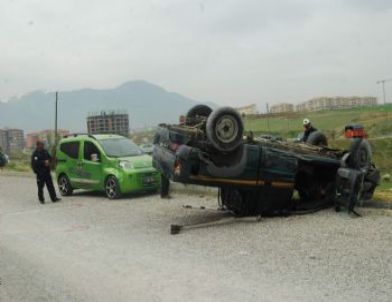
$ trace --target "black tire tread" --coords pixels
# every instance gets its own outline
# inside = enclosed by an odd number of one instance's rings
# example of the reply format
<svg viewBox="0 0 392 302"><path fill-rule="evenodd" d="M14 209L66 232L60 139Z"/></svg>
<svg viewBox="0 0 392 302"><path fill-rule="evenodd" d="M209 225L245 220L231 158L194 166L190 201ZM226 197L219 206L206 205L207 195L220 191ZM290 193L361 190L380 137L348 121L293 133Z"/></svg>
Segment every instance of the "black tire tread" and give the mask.
<svg viewBox="0 0 392 302"><path fill-rule="evenodd" d="M122 194L120 190L120 188L119 183L117 179L114 175L109 175L111 176L108 176L105 182L105 193L108 198L113 200L121 198ZM110 179L114 179L116 183L117 187L116 195L113 197L109 197L106 193L106 185L109 180Z"/></svg>
<svg viewBox="0 0 392 302"><path fill-rule="evenodd" d="M69 179L67 175L65 174L61 174L58 178L58 186L60 183L60 179L63 177L67 180L69 188L69 191L66 193L65 193L60 190L59 190L61 195L64 196L71 196L73 193L73 189Z"/></svg>
<svg viewBox="0 0 392 302"><path fill-rule="evenodd" d="M372 150L370 144L367 140L359 138L358 139L354 139L354 140L349 149L350 155L348 159L348 164L349 168L357 169L361 169L364 168L367 170L371 168L372 164ZM366 167L362 167L359 161L360 152L366 152L367 156L367 158Z"/></svg>
<svg viewBox="0 0 392 302"><path fill-rule="evenodd" d="M324 133L323 133L320 131L315 131L311 133L310 132L308 139L307 137L306 143L317 146L328 146L328 143L327 138Z"/></svg>
<svg viewBox="0 0 392 302"><path fill-rule="evenodd" d="M193 106L187 113L186 116L186 124L188 125L192 125L197 124L198 120L198 117L203 117L208 118L208 117L212 112L213 111L209 106L202 104L201 104Z"/></svg>

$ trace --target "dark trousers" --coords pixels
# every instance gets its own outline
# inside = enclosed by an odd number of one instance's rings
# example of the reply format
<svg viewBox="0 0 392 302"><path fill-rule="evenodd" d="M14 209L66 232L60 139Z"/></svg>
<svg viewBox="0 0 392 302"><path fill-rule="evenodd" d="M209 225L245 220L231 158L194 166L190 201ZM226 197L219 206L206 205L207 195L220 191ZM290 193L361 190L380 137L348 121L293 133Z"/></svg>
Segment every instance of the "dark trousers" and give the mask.
<svg viewBox="0 0 392 302"><path fill-rule="evenodd" d="M40 173L38 174L37 175L38 197L40 201L44 201L44 191L43 191L45 184L47 188L51 199L53 202L57 198L52 178L50 173Z"/></svg>
<svg viewBox="0 0 392 302"><path fill-rule="evenodd" d="M161 181L160 194L162 198L168 197L169 196L170 186L170 182L168 178L166 178L162 173L161 176Z"/></svg>

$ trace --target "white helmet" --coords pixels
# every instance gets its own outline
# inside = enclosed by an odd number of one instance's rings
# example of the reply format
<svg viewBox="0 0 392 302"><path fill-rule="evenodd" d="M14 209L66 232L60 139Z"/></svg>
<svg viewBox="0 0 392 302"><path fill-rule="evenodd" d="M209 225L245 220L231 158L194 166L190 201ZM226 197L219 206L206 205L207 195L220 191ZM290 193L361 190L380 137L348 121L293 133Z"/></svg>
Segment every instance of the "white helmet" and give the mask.
<svg viewBox="0 0 392 302"><path fill-rule="evenodd" d="M310 124L310 120L307 118L306 117L303 121L303 125L307 125Z"/></svg>

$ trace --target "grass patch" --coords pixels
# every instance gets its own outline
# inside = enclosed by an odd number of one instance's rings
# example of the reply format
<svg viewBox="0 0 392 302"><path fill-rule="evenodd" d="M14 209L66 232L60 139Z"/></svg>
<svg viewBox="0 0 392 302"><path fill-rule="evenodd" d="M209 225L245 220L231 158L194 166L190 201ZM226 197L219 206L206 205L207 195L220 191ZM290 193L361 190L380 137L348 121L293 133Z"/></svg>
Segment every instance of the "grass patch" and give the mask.
<svg viewBox="0 0 392 302"><path fill-rule="evenodd" d="M369 138L369 141L372 148L373 156L373 160L377 167L381 172L382 175L387 173L392 174L392 138L374 139ZM344 149L348 149L350 146L350 140L342 139L338 140L329 140L329 145L333 148Z"/></svg>
<svg viewBox="0 0 392 302"><path fill-rule="evenodd" d="M350 123L356 123L363 124L369 136L369 140L372 146L374 162L383 174L387 173L392 174L392 104L377 106L335 110L326 110L317 112L299 113L297 112L268 117L264 116L252 117L245 117L244 121L246 131L253 131L255 135L262 134L269 134L283 137L284 138L295 138L299 133L303 132L302 123L303 118L307 117L313 122L314 126L326 134L329 140L329 145L334 148L345 149L349 149L350 141L343 138L344 127Z"/></svg>
<svg viewBox="0 0 392 302"><path fill-rule="evenodd" d="M30 156L32 155L27 154L19 153L17 154L11 154L10 157L10 161L3 169L4 171L21 172L29 172L31 171L30 162Z"/></svg>
<svg viewBox="0 0 392 302"><path fill-rule="evenodd" d="M302 122L305 117L310 119L316 128L324 132L333 138L338 138L343 135L344 127L350 123L359 123L364 125L370 137L378 137L392 134L392 104L368 107L361 107L348 109L330 110L302 113L297 112L268 117L264 115L255 117L251 116L244 119L245 127L247 130L251 130L256 134L272 134L279 135L285 138L293 138L303 131Z"/></svg>

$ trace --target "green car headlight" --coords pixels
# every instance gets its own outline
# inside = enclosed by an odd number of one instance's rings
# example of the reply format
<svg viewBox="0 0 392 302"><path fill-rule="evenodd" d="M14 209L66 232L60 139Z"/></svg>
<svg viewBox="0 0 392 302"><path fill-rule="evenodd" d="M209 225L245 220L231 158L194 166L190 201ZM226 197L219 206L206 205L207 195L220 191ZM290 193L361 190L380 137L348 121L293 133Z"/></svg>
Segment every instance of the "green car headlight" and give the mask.
<svg viewBox="0 0 392 302"><path fill-rule="evenodd" d="M119 164L120 167L125 170L133 169L134 168L133 164L129 161L120 161Z"/></svg>

